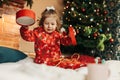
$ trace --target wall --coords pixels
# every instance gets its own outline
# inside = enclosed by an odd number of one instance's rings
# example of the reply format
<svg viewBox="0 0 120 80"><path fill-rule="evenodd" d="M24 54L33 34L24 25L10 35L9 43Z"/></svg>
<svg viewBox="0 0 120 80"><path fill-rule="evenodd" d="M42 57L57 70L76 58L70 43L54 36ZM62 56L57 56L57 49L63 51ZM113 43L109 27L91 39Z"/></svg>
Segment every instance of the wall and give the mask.
<svg viewBox="0 0 120 80"><path fill-rule="evenodd" d="M20 37L19 30L20 26L16 24L15 17L15 11L19 9L11 6L4 6L4 8L0 8L0 14L1 12L0 19L0 46L4 46L12 48L19 49L19 45Z"/></svg>
<svg viewBox="0 0 120 80"><path fill-rule="evenodd" d="M34 3L33 4L31 10L33 10L36 14L36 23L33 25L29 27L32 29L38 26L37 23L37 19L38 19L42 16L40 16L44 9L48 6L54 6L58 12L59 15L61 15L63 10L63 7L62 0L33 0ZM34 46L33 42L28 42L20 38L20 45L19 49L26 52L34 52ZM24 7L27 9L31 9L28 7ZM24 5L26 6L26 4Z"/></svg>

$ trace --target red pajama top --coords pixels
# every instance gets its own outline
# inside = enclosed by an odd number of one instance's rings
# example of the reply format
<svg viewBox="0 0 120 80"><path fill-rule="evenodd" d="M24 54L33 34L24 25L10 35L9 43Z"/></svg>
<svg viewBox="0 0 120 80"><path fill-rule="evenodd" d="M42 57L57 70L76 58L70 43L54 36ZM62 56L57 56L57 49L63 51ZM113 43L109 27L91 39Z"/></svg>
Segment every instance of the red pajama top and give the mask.
<svg viewBox="0 0 120 80"><path fill-rule="evenodd" d="M60 58L61 54L60 48L60 44L65 45L70 45L72 44L71 39L71 38L66 35L64 35L55 31L51 33L46 33L43 28L44 27L38 27L33 30L30 30L26 27L21 27L20 29L20 33L21 35L24 40L34 42L34 47L36 55L35 59L33 60L37 63L44 63L44 61L45 61L49 58Z"/></svg>

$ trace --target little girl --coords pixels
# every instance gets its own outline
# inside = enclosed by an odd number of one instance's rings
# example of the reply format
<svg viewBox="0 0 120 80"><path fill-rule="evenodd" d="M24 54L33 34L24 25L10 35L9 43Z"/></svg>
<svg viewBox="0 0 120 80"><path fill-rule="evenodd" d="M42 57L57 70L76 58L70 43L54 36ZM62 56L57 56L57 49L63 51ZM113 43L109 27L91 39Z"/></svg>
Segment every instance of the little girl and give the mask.
<svg viewBox="0 0 120 80"><path fill-rule="evenodd" d="M33 30L29 30L29 27L27 26L23 26L20 28L20 32L22 37L24 40L34 42L34 47L36 55L34 61L36 63L45 63L51 59L59 59L61 57L60 44L68 46L66 45L72 45L71 38L67 35L63 35L63 34L58 32L61 26L61 22L60 19L57 14L54 8L54 7L50 8L46 8L44 12L42 13L40 22L39 23L41 26L38 27Z"/></svg>

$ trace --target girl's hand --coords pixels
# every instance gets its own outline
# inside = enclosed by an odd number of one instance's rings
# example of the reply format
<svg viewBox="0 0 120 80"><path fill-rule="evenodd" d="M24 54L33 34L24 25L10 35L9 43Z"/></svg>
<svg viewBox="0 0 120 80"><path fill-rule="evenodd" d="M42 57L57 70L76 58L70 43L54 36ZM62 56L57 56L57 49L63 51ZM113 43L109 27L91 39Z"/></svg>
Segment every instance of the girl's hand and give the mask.
<svg viewBox="0 0 120 80"><path fill-rule="evenodd" d="M22 27L29 27L26 25L22 25Z"/></svg>
<svg viewBox="0 0 120 80"><path fill-rule="evenodd" d="M23 27L27 29L28 29L29 26L24 25L20 26Z"/></svg>
<svg viewBox="0 0 120 80"><path fill-rule="evenodd" d="M74 28L73 31L75 36L76 36L76 32Z"/></svg>
<svg viewBox="0 0 120 80"><path fill-rule="evenodd" d="M64 29L63 26L60 30L60 33L66 33L65 27ZM74 28L73 27L74 36L76 36L76 32ZM67 35L70 36L70 34ZM71 25L71 27L72 27L72 26Z"/></svg>

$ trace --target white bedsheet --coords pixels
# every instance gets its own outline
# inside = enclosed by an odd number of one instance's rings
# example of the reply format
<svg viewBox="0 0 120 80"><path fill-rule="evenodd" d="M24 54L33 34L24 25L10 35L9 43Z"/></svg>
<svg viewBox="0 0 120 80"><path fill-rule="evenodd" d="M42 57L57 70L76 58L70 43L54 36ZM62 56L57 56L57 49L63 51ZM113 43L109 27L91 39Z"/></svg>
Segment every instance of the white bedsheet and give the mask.
<svg viewBox="0 0 120 80"><path fill-rule="evenodd" d="M88 72L87 71L87 67L83 67L75 70L69 69L65 69L53 66L48 66L44 64L38 64L34 63L32 59L31 58L27 58L25 59L24 59L18 62L14 63L4 63L0 64L0 80L86 80L86 76ZM108 64L111 71L111 76L110 74L109 80L120 80L120 61L107 61L106 64ZM111 63L111 62L115 64L112 66L113 67L116 69L114 71L112 67L111 69ZM115 65L117 65L117 67L114 66Z"/></svg>

